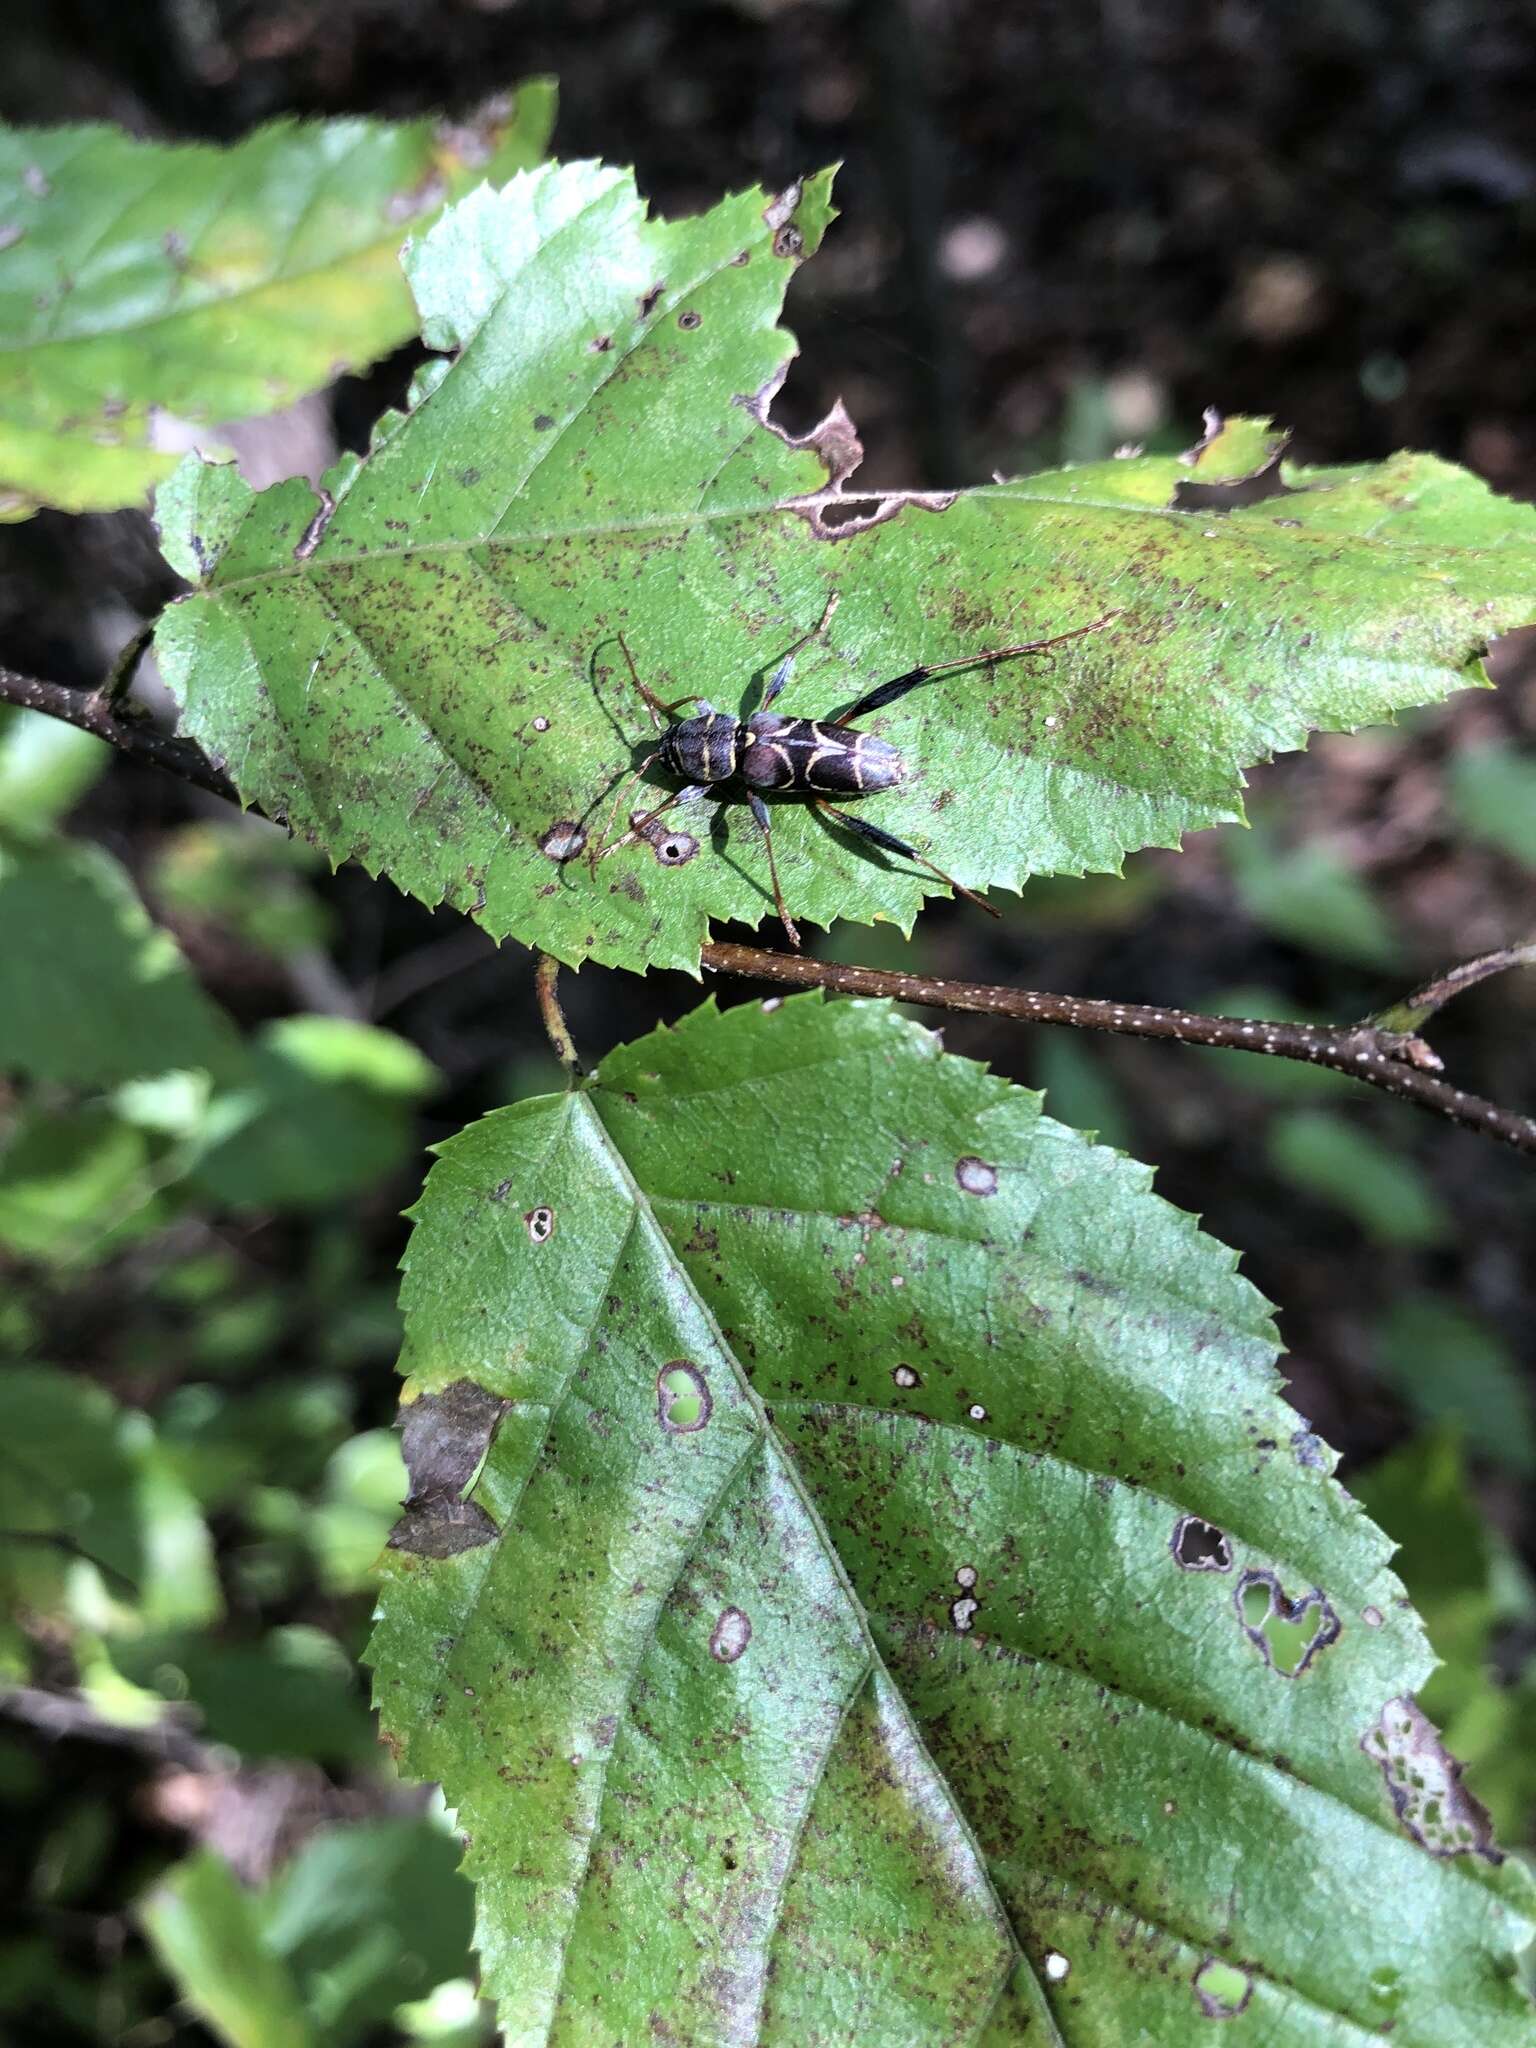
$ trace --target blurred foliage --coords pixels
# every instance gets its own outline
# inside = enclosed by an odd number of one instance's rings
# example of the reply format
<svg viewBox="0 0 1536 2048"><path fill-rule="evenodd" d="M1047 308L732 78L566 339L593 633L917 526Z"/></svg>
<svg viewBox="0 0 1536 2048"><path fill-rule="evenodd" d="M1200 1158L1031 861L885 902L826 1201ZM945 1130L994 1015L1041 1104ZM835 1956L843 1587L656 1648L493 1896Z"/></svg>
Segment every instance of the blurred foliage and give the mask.
<svg viewBox="0 0 1536 2048"><path fill-rule="evenodd" d="M1510 1350L1493 1329L1455 1301L1426 1293L1399 1296L1387 1309L1377 1328L1377 1364L1387 1382L1398 1388L1414 1413L1425 1422L1456 1421L1465 1429L1469 1445L1485 1457L1526 1478L1536 1472L1536 1433L1529 1386Z"/></svg>
<svg viewBox="0 0 1536 2048"><path fill-rule="evenodd" d="M1270 823L1255 819L1251 833L1230 832L1221 841L1246 908L1259 925L1277 937L1354 965L1391 970L1402 965L1403 949L1388 913L1344 857L1315 839L1293 847L1284 846Z"/></svg>
<svg viewBox="0 0 1536 2048"><path fill-rule="evenodd" d="M1491 744L1463 750L1452 757L1446 788L1453 815L1470 841L1495 847L1530 868L1536 868L1536 750L1521 750L1505 745Z"/></svg>

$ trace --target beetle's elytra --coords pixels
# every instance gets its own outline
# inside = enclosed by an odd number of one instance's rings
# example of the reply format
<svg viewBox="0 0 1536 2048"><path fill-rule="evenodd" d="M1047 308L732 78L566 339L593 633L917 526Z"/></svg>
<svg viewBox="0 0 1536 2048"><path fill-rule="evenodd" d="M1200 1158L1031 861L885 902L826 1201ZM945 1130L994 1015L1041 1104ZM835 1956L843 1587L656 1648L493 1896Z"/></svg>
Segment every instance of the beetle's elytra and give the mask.
<svg viewBox="0 0 1536 2048"><path fill-rule="evenodd" d="M785 907L774 858L770 816L762 792L805 796L824 814L869 843L924 866L956 892L995 916L994 908L909 845L865 819L832 806L827 797L857 798L896 787L908 779L909 769L900 751L877 735L855 730L852 720L887 705L936 674L1040 653L1100 628L1114 613L1057 636L913 668L869 691L835 719L826 722L776 714L770 708L788 682L797 650L824 629L838 602L832 594L817 625L789 650L767 683L758 709L742 721L691 694L665 704L642 682L623 634L618 635L635 689L646 704L660 740L620 787L603 838L591 844L590 869L673 806L694 801L720 784L738 783L764 838L777 913L793 946L800 947L799 933ZM624 797L653 764L678 777L685 785L662 805L637 817L618 839L609 838ZM672 720L673 711L690 702L700 707L692 717Z"/></svg>

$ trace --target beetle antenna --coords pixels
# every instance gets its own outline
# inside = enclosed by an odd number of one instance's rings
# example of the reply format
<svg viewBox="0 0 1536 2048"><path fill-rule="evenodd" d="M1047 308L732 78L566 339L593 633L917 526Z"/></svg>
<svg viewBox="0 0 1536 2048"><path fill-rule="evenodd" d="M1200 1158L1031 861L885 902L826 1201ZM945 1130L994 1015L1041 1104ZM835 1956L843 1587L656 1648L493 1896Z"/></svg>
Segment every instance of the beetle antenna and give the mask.
<svg viewBox="0 0 1536 2048"><path fill-rule="evenodd" d="M633 686L648 708L656 731L661 734L672 713L685 704L699 701L695 693L688 693L669 703L661 700L641 679L622 631L617 631L616 636L626 659Z"/></svg>

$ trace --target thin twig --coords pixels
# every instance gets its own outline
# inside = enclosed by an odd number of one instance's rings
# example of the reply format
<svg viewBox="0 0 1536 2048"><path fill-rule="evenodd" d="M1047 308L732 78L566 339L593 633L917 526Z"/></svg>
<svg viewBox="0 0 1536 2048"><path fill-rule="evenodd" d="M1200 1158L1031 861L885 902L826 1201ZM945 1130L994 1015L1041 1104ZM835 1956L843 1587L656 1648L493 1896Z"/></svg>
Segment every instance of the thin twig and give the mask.
<svg viewBox="0 0 1536 2048"><path fill-rule="evenodd" d="M582 1072L571 1035L558 998L557 981L560 964L554 957L541 952L537 957L535 976L536 992L545 1029L554 1052L573 1082L581 1077Z"/></svg>
<svg viewBox="0 0 1536 2048"><path fill-rule="evenodd" d="M88 1699L77 1693L57 1693L30 1686L0 1687L0 1718L21 1723L52 1739L81 1739L140 1751L156 1759L206 1771L219 1767L219 1751L196 1736L182 1711L169 1704L153 1719L138 1724L108 1720Z"/></svg>
<svg viewBox="0 0 1536 2048"><path fill-rule="evenodd" d="M953 981L828 962L717 941L703 946L702 963L715 971L804 988L818 987L844 994L879 997L948 1010L1001 1016L1028 1023L1051 1024L1265 1054L1328 1067L1536 1157L1536 1118L1519 1115L1457 1089L1426 1072L1402 1042L1402 1036L1372 1020L1344 1027L1212 1016L1181 1010ZM1506 965L1520 964L1530 956L1530 948L1513 948ZM1457 969L1442 982L1455 981Z"/></svg>
<svg viewBox="0 0 1536 2048"><path fill-rule="evenodd" d="M127 719L114 710L104 692L84 693L18 673L0 665L0 701L50 715L98 737L131 756L170 773L225 800L239 803L236 787L194 742L163 734L144 721Z"/></svg>
<svg viewBox="0 0 1536 2048"><path fill-rule="evenodd" d="M1536 1157L1536 1118L1513 1113L1441 1081L1428 1069L1439 1062L1413 1033L1417 1025L1453 995L1494 973L1536 962L1535 939L1462 964L1378 1016L1348 1027L1217 1017L1181 1010L958 982L832 963L722 942L705 944L701 963L712 970L787 985L899 1000L933 1007L1265 1054L1331 1068ZM0 667L0 700L31 708L91 731L126 753L230 801L239 802L238 790L193 741L166 736L141 722L114 717L99 693L89 696ZM582 1073L554 986L559 963L541 954L535 976L539 1003L551 1045L574 1081Z"/></svg>

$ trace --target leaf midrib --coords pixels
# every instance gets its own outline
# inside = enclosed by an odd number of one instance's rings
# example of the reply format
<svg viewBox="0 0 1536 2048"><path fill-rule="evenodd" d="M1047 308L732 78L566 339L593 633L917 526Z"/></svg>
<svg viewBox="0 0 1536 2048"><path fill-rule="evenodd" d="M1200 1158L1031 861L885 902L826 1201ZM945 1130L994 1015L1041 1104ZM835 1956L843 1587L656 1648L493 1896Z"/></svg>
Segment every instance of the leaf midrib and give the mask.
<svg viewBox="0 0 1536 2048"><path fill-rule="evenodd" d="M755 1421L760 1442L774 1445L789 1487L818 1540L831 1573L842 1592L866 1651L867 1665L857 1684L861 1690L875 1670L883 1673L900 1708L914 1744L944 1794L948 1812L966 1844L981 1883L986 1887L998 1929L1005 1929L1014 1952L1014 1967L1023 1962L1044 1996L1045 1988L991 1879L988 1862L946 1774L940 1770L907 1703L903 1689L886 1664L864 1608L823 1519L802 1478L793 1451L778 1432L742 1364L677 1253L621 1147L603 1119L598 1101L600 1083L573 1091L574 1099L591 1119L596 1135L639 1216L653 1232L669 1263L687 1289L697 1313L711 1331L731 1369L744 1404ZM774 1939L794 1865L788 1864L775 1904Z"/></svg>
<svg viewBox="0 0 1536 2048"><path fill-rule="evenodd" d="M510 551L560 542L679 531L777 516L803 520L804 513L828 508L845 512L852 504L916 504L917 493L907 490L852 490L758 499L728 507L691 509L533 530L505 536L486 534L442 540L380 544L343 551L329 546L317 556L232 577L220 577L218 570L193 593L210 597L371 562L432 555L465 553L487 548ZM1099 512L1118 519L1134 518L1189 524L1193 515L1167 507L1145 506L1051 492L1001 492L993 484L959 488L953 494L955 503L994 502L1064 511ZM1285 546L1328 545L1372 550L1395 565L1426 556L1441 562L1448 547L1367 535L1312 532L1287 533ZM1244 527L1244 536L1274 537L1260 527ZM1498 551L1479 547L1452 550L1470 555ZM268 493L253 493L246 516Z"/></svg>

